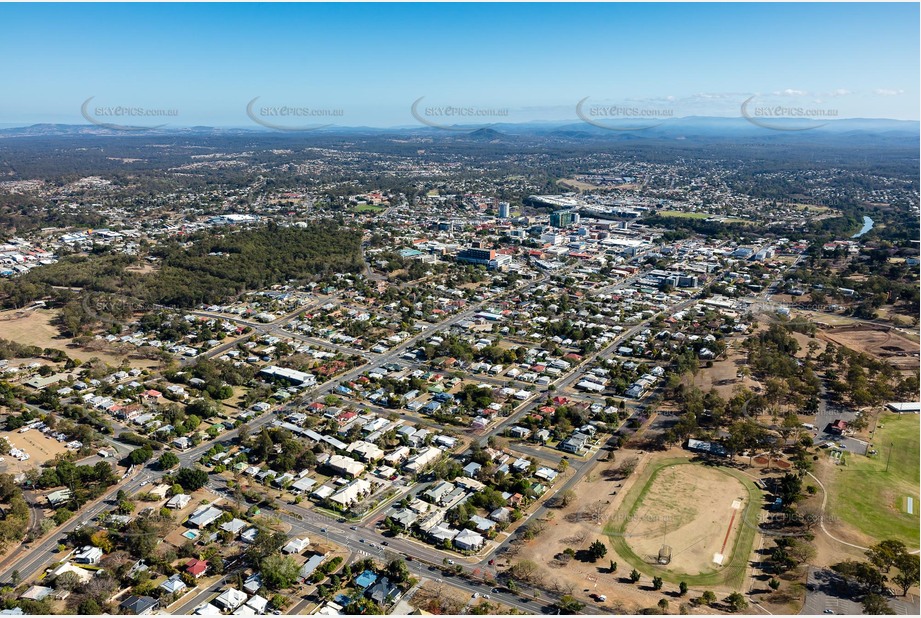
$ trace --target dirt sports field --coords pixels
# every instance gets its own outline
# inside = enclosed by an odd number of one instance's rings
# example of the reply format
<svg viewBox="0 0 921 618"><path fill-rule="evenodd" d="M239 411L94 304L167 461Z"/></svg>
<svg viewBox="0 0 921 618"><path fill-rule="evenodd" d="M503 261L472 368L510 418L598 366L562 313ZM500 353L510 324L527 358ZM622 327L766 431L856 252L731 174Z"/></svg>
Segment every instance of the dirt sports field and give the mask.
<svg viewBox="0 0 921 618"><path fill-rule="evenodd" d="M831 328L818 331L817 336L833 343L886 360L901 371L912 372L916 370L918 365L918 355L921 348L918 343L910 340L896 331L883 328L869 328L865 326L848 326Z"/></svg>
<svg viewBox="0 0 921 618"><path fill-rule="evenodd" d="M627 544L638 555L651 562L656 560L663 545L671 547L670 569L693 575L714 571L731 555L741 521L740 514L747 500L747 491L740 481L716 469L688 464L661 468L648 483L644 492L628 517L623 532Z"/></svg>
<svg viewBox="0 0 921 618"><path fill-rule="evenodd" d="M727 466L713 466L693 461L686 453L673 450L670 456L662 454L635 474L616 517L609 520L604 530L616 552L632 567L647 575L657 575L670 582L684 581L690 585L741 587L749 569L748 563L756 536L761 504L761 492L739 471ZM671 557L666 564L659 564L658 559L663 546L671 547Z"/></svg>

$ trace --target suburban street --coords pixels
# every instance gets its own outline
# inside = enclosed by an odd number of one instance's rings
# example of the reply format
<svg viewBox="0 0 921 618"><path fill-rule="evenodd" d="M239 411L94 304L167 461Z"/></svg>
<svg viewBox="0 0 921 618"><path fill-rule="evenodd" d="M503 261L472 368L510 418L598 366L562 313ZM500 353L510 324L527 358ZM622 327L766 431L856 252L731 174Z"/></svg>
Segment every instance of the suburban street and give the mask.
<svg viewBox="0 0 921 618"><path fill-rule="evenodd" d="M451 584L473 593L482 593L482 584L439 572L445 559L454 559L467 570L492 570L489 564L515 540L512 534L472 559L464 559L408 537L384 537L376 525L386 514L392 504L408 492L418 492L422 486L411 485L390 498L354 526L337 523L336 519L297 504L284 504L275 510L264 509L291 526L290 534L322 537L347 549L354 560L369 555L384 560L404 555L413 574L425 577L449 577ZM109 502L120 489L132 494L146 483L157 483L162 474L155 462L150 462L115 485L97 503L85 508L69 522L34 545L27 554L17 559L12 555L0 577L0 581L7 581L15 569L24 580L34 576L55 559L59 539L79 526L88 524L96 515L111 508ZM384 354L370 355L355 351L381 365L396 361L408 350L434 335L470 318L479 311L518 291L519 287L479 302L406 340ZM608 345L590 354L554 382L554 393L561 393L572 386L588 366L597 359L607 357L623 343L638 334L655 317L650 317L621 332ZM546 387L535 390L506 417L474 439L484 447L490 437L500 435L509 427L543 403L550 391ZM576 485L596 462L603 449L595 446L585 457L568 457L572 473L562 485L554 488L553 494L567 491ZM538 613L548 609L553 597L544 593L540 602L525 595L499 591L491 593L492 598L523 611ZM298 400L305 402L321 399L339 384L355 379L368 370L366 363L302 393ZM175 612L185 615L217 595L221 588L222 580L183 599ZM251 326L261 333L275 333L307 308L302 307L267 325L201 312L192 313L225 319ZM300 406L292 401L273 412L267 412L248 421L245 427L251 434ZM558 464L564 455L548 449L539 449L526 444L514 443L510 449ZM192 467L215 441L209 441L177 454L182 467ZM234 500L224 478L213 475L208 488L224 500ZM611 292L626 288L642 275L638 274L607 288ZM687 299L670 308L671 312L682 310L696 303L697 299ZM224 441L237 437L241 430L237 428L223 433L217 440ZM529 517L542 517L547 511L546 500ZM393 411L370 405L361 404L379 413L389 414ZM397 413L415 423L420 423L418 417ZM315 306L331 301L334 295L316 301ZM491 378L489 382L499 386L509 382ZM208 356L222 353L220 346L209 351ZM594 607L588 605L582 613L596 613ZM317 346L330 347L325 341L317 341Z"/></svg>

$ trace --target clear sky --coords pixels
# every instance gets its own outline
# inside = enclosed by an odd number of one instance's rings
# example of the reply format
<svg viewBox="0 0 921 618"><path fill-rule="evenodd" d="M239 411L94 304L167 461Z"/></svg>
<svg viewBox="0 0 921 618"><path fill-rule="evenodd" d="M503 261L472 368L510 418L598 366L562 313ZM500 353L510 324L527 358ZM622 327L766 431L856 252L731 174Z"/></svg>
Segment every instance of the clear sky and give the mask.
<svg viewBox="0 0 921 618"><path fill-rule="evenodd" d="M410 126L418 124L410 112L411 103L424 96L424 106L458 106L508 110L507 121L576 119L575 105L587 96L593 102L665 108L676 117L694 115L735 116L746 98L833 109L839 117L919 119L919 4L821 4L259 4L96 4L0 4L0 55L3 59L0 123L7 126L46 122L85 123L79 108L91 96L93 106L126 106L177 110L178 116L164 120L171 125L253 126L245 111L248 102L259 96L258 106L288 106L339 111L335 125Z"/></svg>

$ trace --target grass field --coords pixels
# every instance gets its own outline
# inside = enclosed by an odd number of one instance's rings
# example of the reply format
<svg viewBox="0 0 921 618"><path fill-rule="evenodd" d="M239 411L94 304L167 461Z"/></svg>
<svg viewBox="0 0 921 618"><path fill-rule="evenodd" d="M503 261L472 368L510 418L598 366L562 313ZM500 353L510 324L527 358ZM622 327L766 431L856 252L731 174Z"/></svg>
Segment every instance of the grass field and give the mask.
<svg viewBox="0 0 921 618"><path fill-rule="evenodd" d="M902 415L887 414L880 416L873 443L879 454L873 457L850 455L846 461L847 465L835 467L829 492L829 515L842 521L875 540L898 539L914 550L919 547L919 468L918 463L921 446L919 438L919 416L911 414ZM913 497L913 516L906 512L907 497ZM889 472L885 470L889 459Z"/></svg>
<svg viewBox="0 0 921 618"><path fill-rule="evenodd" d="M385 207L371 204L360 204L355 207L355 212L380 212L386 209Z"/></svg>
<svg viewBox="0 0 921 618"><path fill-rule="evenodd" d="M630 511L608 523L604 530L618 556L640 572L674 583L683 581L692 586L724 586L739 590L743 584L756 533L763 495L746 476L730 468L707 466L676 458L662 460L646 468L625 497L622 505ZM672 564L659 565L648 560L649 540L631 536L631 529L635 529L637 521L654 520L658 517L671 519L674 532L668 539L673 548ZM729 534L730 542L726 544L728 554L719 568L711 561L712 554L722 546L729 521L729 502L738 497L745 498ZM695 563L686 556L680 559L676 554L684 543L690 549L692 542L701 544ZM685 466L689 468L681 470L686 491L679 491L679 487L668 482L675 471ZM699 468L695 475L692 466ZM651 507L661 514L652 513Z"/></svg>
<svg viewBox="0 0 921 618"><path fill-rule="evenodd" d="M714 215L709 213L689 212L668 210L658 211L657 214L664 217L668 217L692 219L706 219L712 217L718 217L722 223L749 223L749 221L735 217L724 217L720 215Z"/></svg>
<svg viewBox="0 0 921 618"><path fill-rule="evenodd" d="M687 218L696 219L705 219L713 215L707 213L689 212L668 210L658 211L659 215L667 217Z"/></svg>

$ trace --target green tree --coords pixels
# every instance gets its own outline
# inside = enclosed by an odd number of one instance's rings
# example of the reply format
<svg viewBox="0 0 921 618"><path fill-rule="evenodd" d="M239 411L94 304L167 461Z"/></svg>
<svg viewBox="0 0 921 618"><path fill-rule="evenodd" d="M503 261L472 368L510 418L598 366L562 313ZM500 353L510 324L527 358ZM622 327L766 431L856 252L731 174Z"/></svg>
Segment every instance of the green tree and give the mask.
<svg viewBox="0 0 921 618"><path fill-rule="evenodd" d="M713 591L708 590L703 592L699 598L699 602L704 605L710 606L717 601L716 596Z"/></svg>
<svg viewBox="0 0 921 618"><path fill-rule="evenodd" d="M688 591L688 586L686 582L682 581L680 582L679 583L679 595L682 596L686 595Z"/></svg>
<svg viewBox="0 0 921 618"><path fill-rule="evenodd" d="M898 573L892 577L892 581L902 589L902 596L906 596L908 591L911 587L919 582L919 560L917 556L909 554L907 551L894 560L893 566L898 569Z"/></svg>
<svg viewBox="0 0 921 618"><path fill-rule="evenodd" d="M584 604L575 599L572 595L567 595L562 596L555 604L560 614L576 614L584 608Z"/></svg>
<svg viewBox="0 0 921 618"><path fill-rule="evenodd" d="M182 468L175 476L175 481L185 489L190 492L196 491L207 484L208 480L208 472L197 468Z"/></svg>
<svg viewBox="0 0 921 618"><path fill-rule="evenodd" d="M899 558L907 553L906 546L901 541L895 540L885 540L867 549L866 554L872 564L879 568L884 573L888 573Z"/></svg>
<svg viewBox="0 0 921 618"><path fill-rule="evenodd" d="M153 455L152 449L148 446L144 446L132 451L128 456L129 462L133 465L140 465L151 459Z"/></svg>
<svg viewBox="0 0 921 618"><path fill-rule="evenodd" d="M177 455L171 452L166 451L159 457L158 462L160 466L163 470L169 470L179 465L180 461Z"/></svg>
<svg viewBox="0 0 921 618"><path fill-rule="evenodd" d="M594 562L606 555L607 551L605 544L599 540L595 540L589 547L588 552L592 562Z"/></svg>
<svg viewBox="0 0 921 618"><path fill-rule="evenodd" d="M657 590L656 591L660 590L663 586L663 581L661 577L657 576L653 578L652 583L653 590Z"/></svg>
<svg viewBox="0 0 921 618"><path fill-rule="evenodd" d="M725 601L732 612L739 612L748 608L748 604L743 595L736 591L726 597Z"/></svg>
<svg viewBox="0 0 921 618"><path fill-rule="evenodd" d="M861 602L864 614L871 615L894 615L895 613L886 600L882 595L875 593L871 593L864 596Z"/></svg>
<svg viewBox="0 0 921 618"><path fill-rule="evenodd" d="M300 566L291 556L283 556L279 553L273 553L262 560L260 564L263 581L267 588L274 590L280 590L292 587L297 581Z"/></svg>
<svg viewBox="0 0 921 618"><path fill-rule="evenodd" d="M636 583L640 580L641 576L641 574L635 569L633 569L629 575L629 579L631 583Z"/></svg>

